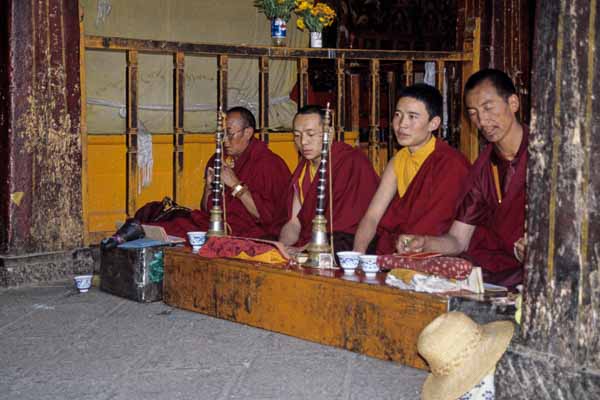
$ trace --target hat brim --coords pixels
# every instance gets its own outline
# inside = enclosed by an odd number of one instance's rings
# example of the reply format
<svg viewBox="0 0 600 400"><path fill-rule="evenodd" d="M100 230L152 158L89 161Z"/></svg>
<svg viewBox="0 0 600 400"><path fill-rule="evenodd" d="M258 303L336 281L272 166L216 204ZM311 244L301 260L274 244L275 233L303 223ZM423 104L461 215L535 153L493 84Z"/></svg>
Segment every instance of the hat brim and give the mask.
<svg viewBox="0 0 600 400"><path fill-rule="evenodd" d="M514 331L514 326L512 322L508 321L496 321L482 326L482 339L479 346L476 349L453 373L445 376L437 376L429 374L423 386L421 397L424 400L455 400L467 392L484 378L494 367L506 350L512 338Z"/></svg>

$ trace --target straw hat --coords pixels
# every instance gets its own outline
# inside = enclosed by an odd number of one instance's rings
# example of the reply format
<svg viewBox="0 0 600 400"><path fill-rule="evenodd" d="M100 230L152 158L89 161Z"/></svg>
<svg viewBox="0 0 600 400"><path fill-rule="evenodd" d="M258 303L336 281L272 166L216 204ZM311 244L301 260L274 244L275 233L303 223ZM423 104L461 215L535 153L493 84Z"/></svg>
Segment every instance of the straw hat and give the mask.
<svg viewBox="0 0 600 400"><path fill-rule="evenodd" d="M425 400L455 400L467 392L484 378L495 366L507 348L514 332L514 327L511 321L499 321L480 326L462 312L449 312L438 317L429 324L421 333L418 340L418 350L428 363L432 372L426 379L423 388L421 398Z"/></svg>

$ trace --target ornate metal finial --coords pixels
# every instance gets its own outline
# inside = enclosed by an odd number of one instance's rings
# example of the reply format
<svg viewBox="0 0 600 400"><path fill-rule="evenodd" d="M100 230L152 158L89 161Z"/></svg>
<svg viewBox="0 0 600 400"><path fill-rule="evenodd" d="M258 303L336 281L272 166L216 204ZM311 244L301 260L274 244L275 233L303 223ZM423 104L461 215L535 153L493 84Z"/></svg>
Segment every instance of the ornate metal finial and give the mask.
<svg viewBox="0 0 600 400"><path fill-rule="evenodd" d="M212 206L210 212L210 220L209 229L207 233L207 237L218 236L225 236L224 221L224 212L221 204L222 202L222 191L221 172L223 160L223 147L225 119L226 118L220 106L217 112L217 127L215 135L215 139L216 145L214 162L213 166L214 170L214 175L212 183Z"/></svg>
<svg viewBox="0 0 600 400"><path fill-rule="evenodd" d="M320 160L319 171L319 178L317 189L317 202L315 216L313 220L312 233L311 241L307 249L309 256L307 265L317 268L334 268L334 264L328 239L327 225L327 221L325 217L325 209L327 193L327 188L329 153L329 144L332 128L331 124L332 118L329 103L327 103L323 124L323 141Z"/></svg>

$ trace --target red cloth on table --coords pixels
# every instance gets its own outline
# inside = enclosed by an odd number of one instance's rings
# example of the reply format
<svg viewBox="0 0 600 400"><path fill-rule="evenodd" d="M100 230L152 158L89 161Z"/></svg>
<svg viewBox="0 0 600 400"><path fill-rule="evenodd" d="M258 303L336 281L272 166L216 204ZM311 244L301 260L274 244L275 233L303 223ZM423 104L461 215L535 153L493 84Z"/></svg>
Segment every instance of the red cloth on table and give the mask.
<svg viewBox="0 0 600 400"><path fill-rule="evenodd" d="M514 257L514 243L524 235L526 188L528 129L524 125L522 142L515 158L510 161L504 159L497 154L493 144L489 144L475 162L467 182L467 192L457 212L457 220L468 224L477 226L465 256L482 268L484 281L509 287L514 287L523 281L523 264ZM502 202L498 204L498 199L492 171L492 164L497 164L502 192Z"/></svg>
<svg viewBox="0 0 600 400"><path fill-rule="evenodd" d="M408 234L437 236L447 233L456 216L456 208L461 196L464 192L464 185L469 172L469 162L462 154L441 140L436 140L434 152L427 158L411 182L402 198L396 193L378 226L379 239L377 245L377 254L390 254L395 252L395 243L399 234Z"/></svg>
<svg viewBox="0 0 600 400"><path fill-rule="evenodd" d="M383 255L378 257L377 262L381 269L387 269L402 268L422 272L431 275L441 276L448 279L465 280L470 274L474 265L470 261L456 257L449 257L443 256L420 259L409 256L395 255Z"/></svg>
<svg viewBox="0 0 600 400"><path fill-rule="evenodd" d="M286 197L281 195L289 183L291 176L289 169L283 160L269 149L262 141L252 138L247 148L235 161L234 170L237 177L247 186L261 218L257 219L248 212L241 200L232 196L229 188L225 188L225 195L226 221L231 228L230 235L254 238L277 238L282 227L286 220ZM180 218L152 224L164 227L168 234L186 238L187 231L206 231L209 226L209 211L212 206L212 196L208 202L208 210L194 210L189 217ZM214 154L207 164L206 168L213 166Z"/></svg>
<svg viewBox="0 0 600 400"><path fill-rule="evenodd" d="M249 240L239 238L221 237L210 237L199 251L199 255L210 258L225 257L234 257L244 252L249 256L253 257L277 249L276 247L265 243L260 243Z"/></svg>
<svg viewBox="0 0 600 400"><path fill-rule="evenodd" d="M366 211L379 183L379 179L369 160L360 149L354 148L342 142L334 141L331 146L330 156L333 198L333 232L341 232L354 235L358 227L360 220ZM289 220L292 216L293 194L303 189L304 201L298 215L301 226L301 231L296 246L303 246L311 240L312 222L315 215L317 200L318 171L310 185L303 188L299 181L299 177L309 161L302 158L294 172L288 192L287 207ZM325 206L328 231L331 231L330 224L329 196L326 195ZM328 188L327 193L329 193L329 183L327 183Z"/></svg>

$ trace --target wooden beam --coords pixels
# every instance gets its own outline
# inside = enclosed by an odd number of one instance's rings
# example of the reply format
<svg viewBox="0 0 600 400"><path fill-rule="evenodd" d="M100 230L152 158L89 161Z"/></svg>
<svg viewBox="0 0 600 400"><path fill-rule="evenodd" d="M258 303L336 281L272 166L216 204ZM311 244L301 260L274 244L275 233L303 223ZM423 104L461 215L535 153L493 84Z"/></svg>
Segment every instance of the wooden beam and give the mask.
<svg viewBox="0 0 600 400"><path fill-rule="evenodd" d="M396 75L394 71L387 71L386 76L388 92L388 130L387 153L387 159L388 161L392 158L395 153L396 144L396 140L395 135L393 129L393 120L396 108Z"/></svg>
<svg viewBox="0 0 600 400"><path fill-rule="evenodd" d="M348 89L349 93L347 97L348 108L349 112L348 113L346 125L351 127L352 131L358 132L360 128L360 75L355 73L350 73L348 77L349 82Z"/></svg>
<svg viewBox="0 0 600 400"><path fill-rule="evenodd" d="M184 53L178 52L174 54L174 111L173 156L172 164L173 170L173 199L177 202L181 202L183 198L183 180L184 158L184 108L185 100L184 92L185 86Z"/></svg>
<svg viewBox="0 0 600 400"><path fill-rule="evenodd" d="M413 84L414 80L413 73L414 75L413 66L413 62L412 60L408 60L404 62L403 82L405 87L410 86Z"/></svg>
<svg viewBox="0 0 600 400"><path fill-rule="evenodd" d="M138 54L137 50L128 50L127 54L126 99L127 97L126 118L126 146L127 150L126 163L126 212L128 217L133 217L137 209L138 179L138 170L137 157L138 147L137 143L138 125Z"/></svg>
<svg viewBox="0 0 600 400"><path fill-rule="evenodd" d="M379 128L380 108L380 95L379 74L380 62L377 58L370 61L370 82L369 123L369 150L368 152L369 158L378 174L382 172L380 156Z"/></svg>
<svg viewBox="0 0 600 400"><path fill-rule="evenodd" d="M444 77L445 61L439 60L437 61L436 62L436 87L443 95Z"/></svg>
<svg viewBox="0 0 600 400"><path fill-rule="evenodd" d="M462 63L462 79L463 87L470 75L480 69L479 63L481 27L479 18L471 19L467 26L468 31L465 35L465 40L463 47L464 52L472 54L472 60ZM479 156L479 142L477 129L471 124L467 117L464 101L462 101L460 129L460 150L472 163Z"/></svg>
<svg viewBox="0 0 600 400"><path fill-rule="evenodd" d="M88 183L88 145L87 122L87 98L85 52L85 39L83 21L84 20L83 9L80 4L79 9L79 21L80 39L79 43L80 87L80 94L81 98L80 105L81 109L80 116L81 154L82 158L81 174L82 196L82 210L83 232L83 238L84 246L89 246L90 242L88 206L89 206Z"/></svg>
<svg viewBox="0 0 600 400"><path fill-rule="evenodd" d="M308 58L302 57L297 60L298 80L298 109L299 109L308 104L308 88L309 84L308 77Z"/></svg>
<svg viewBox="0 0 600 400"><path fill-rule="evenodd" d="M324 49L237 45L230 45L199 43L193 43L113 37L86 35L85 40L86 47L91 49L116 50L134 50L165 54L174 53L181 51L187 54L206 55L212 55L227 54L231 56L250 57L266 56L272 58L298 58L302 57L332 59L342 55L347 59L368 60L374 58L382 60L409 60L434 61L438 59L443 59L449 61L462 61L469 60L472 55L459 52L429 51L370 50L352 49Z"/></svg>
<svg viewBox="0 0 600 400"><path fill-rule="evenodd" d="M229 59L228 55L221 54L217 56L217 109L222 109L223 112L226 112L228 108L228 59Z"/></svg>
<svg viewBox="0 0 600 400"><path fill-rule="evenodd" d="M336 102L336 106L335 127L337 140L344 141L345 101L345 60L343 56L336 59L336 79L337 77L336 94L337 98Z"/></svg>
<svg viewBox="0 0 600 400"><path fill-rule="evenodd" d="M269 139L268 135L269 117L269 58L265 56L259 57L259 125L261 140L268 143Z"/></svg>

